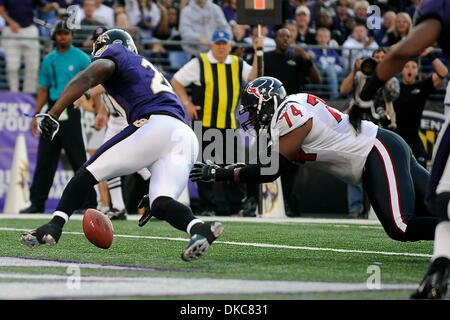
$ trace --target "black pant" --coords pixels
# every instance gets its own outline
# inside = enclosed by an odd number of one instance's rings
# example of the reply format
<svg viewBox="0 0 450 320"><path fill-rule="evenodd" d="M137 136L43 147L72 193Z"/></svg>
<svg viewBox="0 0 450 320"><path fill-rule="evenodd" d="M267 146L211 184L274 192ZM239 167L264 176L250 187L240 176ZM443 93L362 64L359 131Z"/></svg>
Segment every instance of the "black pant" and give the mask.
<svg viewBox="0 0 450 320"><path fill-rule="evenodd" d="M440 219L432 216L425 204L425 195L430 176L429 172L419 165L412 153L411 149L401 137L393 132L379 128L375 145L369 154L367 158L363 175L363 184L373 208L388 236L395 240L404 241L433 240L435 228Z"/></svg>
<svg viewBox="0 0 450 320"><path fill-rule="evenodd" d="M41 137L39 139L39 143L37 155L37 161L32 184L30 188L30 199L32 204L39 208L45 209L45 203L48 198L49 192L51 188L57 168L61 153L63 147L65 152L74 172L75 172L86 162L87 158L83 137L81 125L81 114L79 110L76 110L70 105L67 110L69 116L68 120L60 121L60 129L51 142ZM93 188L89 193L89 199L85 207L96 207L96 196L95 191ZM54 104L49 103L49 108Z"/></svg>
<svg viewBox="0 0 450 320"><path fill-rule="evenodd" d="M414 156L417 160L419 164L426 168L427 156L427 154L424 146L422 141L417 133L413 133L399 133L400 135L411 148L412 151Z"/></svg>

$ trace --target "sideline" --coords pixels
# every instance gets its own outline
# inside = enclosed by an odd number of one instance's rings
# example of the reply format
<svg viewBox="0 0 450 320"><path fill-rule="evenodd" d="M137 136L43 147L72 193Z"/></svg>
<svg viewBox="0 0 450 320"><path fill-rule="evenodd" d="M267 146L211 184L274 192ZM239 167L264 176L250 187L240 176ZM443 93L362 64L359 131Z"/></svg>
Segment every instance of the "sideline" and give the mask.
<svg viewBox="0 0 450 320"><path fill-rule="evenodd" d="M379 220L358 219L336 218L315 218L305 217L269 218L247 217L233 217L221 216L209 217L197 216L201 219L207 221L211 221L240 222L267 223L308 223L331 224L365 225L372 225L381 226ZM51 213L35 214L12 214L0 213L0 219L24 219L28 220L33 219L47 219L51 217ZM141 216L139 215L128 215L127 217L128 221L138 221ZM75 214L70 217L71 220L82 220L83 215L79 214Z"/></svg>

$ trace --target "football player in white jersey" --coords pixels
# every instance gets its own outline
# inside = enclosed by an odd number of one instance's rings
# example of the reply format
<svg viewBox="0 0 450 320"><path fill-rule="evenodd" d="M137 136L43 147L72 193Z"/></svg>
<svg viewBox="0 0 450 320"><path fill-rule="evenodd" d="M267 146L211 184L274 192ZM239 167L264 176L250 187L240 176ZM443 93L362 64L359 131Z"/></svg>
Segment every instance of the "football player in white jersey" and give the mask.
<svg viewBox="0 0 450 320"><path fill-rule="evenodd" d="M303 93L286 96L285 90L280 80L270 77L260 77L250 82L243 91L241 97L241 110L249 112L249 119L241 125L245 128L251 123L258 130L266 128L270 132L272 153L278 161L278 165L274 173L269 173L268 166L258 163L230 169L211 164L196 163L189 176L194 181L234 181L264 183L273 181L291 168L292 163L313 167L329 173L349 184L357 184L362 181L372 206L388 236L395 240L402 241L433 240L435 228L440 220L429 213L423 201L429 174L417 161L405 141L398 135L382 128L369 121L362 121L360 134L356 135L349 122L349 116L327 105L325 101L311 94Z"/></svg>

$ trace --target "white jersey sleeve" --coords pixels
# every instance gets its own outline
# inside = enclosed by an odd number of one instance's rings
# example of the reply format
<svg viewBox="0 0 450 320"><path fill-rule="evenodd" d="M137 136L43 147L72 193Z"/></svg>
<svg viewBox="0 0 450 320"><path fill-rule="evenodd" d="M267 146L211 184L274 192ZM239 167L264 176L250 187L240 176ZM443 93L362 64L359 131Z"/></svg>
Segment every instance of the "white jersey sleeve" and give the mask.
<svg viewBox="0 0 450 320"><path fill-rule="evenodd" d="M276 110L276 114L274 116L274 120L276 121L272 127L272 131L277 130L279 136L283 136L305 124L313 115L301 102L294 100L290 101L284 102L282 106Z"/></svg>
<svg viewBox="0 0 450 320"><path fill-rule="evenodd" d="M347 115L328 105L323 99L311 94L302 93L288 96L276 110L271 125L271 136L272 144L276 145L281 137L304 125L308 120L312 119L311 130L305 138L297 155L294 163L316 168L331 174L350 184L356 184L360 182L365 161L374 144L378 127L373 123L366 121L362 121L360 134L356 135L351 127Z"/></svg>

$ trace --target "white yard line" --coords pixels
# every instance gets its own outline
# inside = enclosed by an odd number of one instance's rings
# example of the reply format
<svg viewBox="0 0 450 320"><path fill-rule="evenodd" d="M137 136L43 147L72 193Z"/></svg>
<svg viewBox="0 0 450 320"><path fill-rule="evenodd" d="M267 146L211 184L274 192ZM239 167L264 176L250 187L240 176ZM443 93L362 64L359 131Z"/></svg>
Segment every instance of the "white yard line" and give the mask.
<svg viewBox="0 0 450 320"><path fill-rule="evenodd" d="M379 251L363 250L347 249L327 248L303 246L296 246L276 244L260 243L239 242L227 241L219 241L219 240L214 243L219 244L243 246L253 247L268 248L288 249L297 250L320 251L328 251L342 253L353 253L372 254L379 255L400 256L421 257L425 258L429 258L432 256L429 254L414 253L402 252L391 252ZM114 237L117 238L130 238L141 239L158 240L181 241L186 242L188 238L175 238L169 237L149 236L127 235L115 234ZM24 229L10 228L0 227L0 231L8 231L21 232L28 231L28 229ZM80 232L62 232L65 234L80 235L85 235Z"/></svg>

